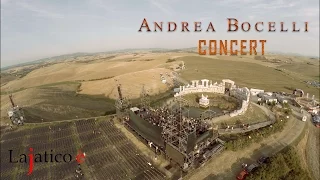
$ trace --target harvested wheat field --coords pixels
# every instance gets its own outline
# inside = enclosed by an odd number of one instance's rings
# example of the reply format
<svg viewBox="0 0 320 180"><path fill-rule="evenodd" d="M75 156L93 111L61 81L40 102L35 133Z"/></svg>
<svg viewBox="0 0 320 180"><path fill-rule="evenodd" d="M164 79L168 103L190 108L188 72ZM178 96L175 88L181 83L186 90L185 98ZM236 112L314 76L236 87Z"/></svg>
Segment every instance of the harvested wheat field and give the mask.
<svg viewBox="0 0 320 180"><path fill-rule="evenodd" d="M170 90L172 83L172 71L183 62L187 66L184 70L178 73L186 80L206 78L216 81L227 78L235 81L237 85L274 91L283 91L290 92L292 88L300 88L317 98L319 89L305 84L303 80L314 80L317 76L317 69L319 64L316 59L279 55L268 55L258 58L254 56L209 56L201 57L196 53L160 51L158 52L143 52L87 55L60 61L54 61L8 69L6 74L1 75L1 117L4 118L10 105L8 94L12 94L16 103L24 108L27 116L34 122L42 121L52 121L60 119L70 119L78 117L87 117L108 114L114 112L114 101L117 97L117 83L121 84L123 96L130 99L138 99L144 85L149 95L155 95ZM167 83L162 83L160 74L164 75Z"/></svg>
<svg viewBox="0 0 320 180"><path fill-rule="evenodd" d="M102 94L111 99L116 99L118 96L116 80L121 84L124 96L131 99L134 99L139 97L143 87L145 84L145 89L149 95L153 95L167 91L169 89L168 85L162 83L160 77L160 73L165 74L171 74L170 70L162 68L153 69L135 72L129 73L115 77L115 78L106 79L102 80L94 81L83 82L80 88L80 93L83 94L98 95ZM172 82L171 78L166 78L167 83L171 84Z"/></svg>
<svg viewBox="0 0 320 180"><path fill-rule="evenodd" d="M173 55L167 54L149 54L142 57L140 56L135 58L133 55L125 55L117 57L112 60L106 61L98 61L91 63L68 62L64 62L45 67L40 68L33 71L29 73L24 77L20 79L9 82L5 85L1 87L1 91L12 91L23 88L28 88L32 87L39 86L46 84L69 81L88 81L100 79L105 79L115 77L121 75L155 68L160 67L165 67L178 62L166 63L166 61Z"/></svg>

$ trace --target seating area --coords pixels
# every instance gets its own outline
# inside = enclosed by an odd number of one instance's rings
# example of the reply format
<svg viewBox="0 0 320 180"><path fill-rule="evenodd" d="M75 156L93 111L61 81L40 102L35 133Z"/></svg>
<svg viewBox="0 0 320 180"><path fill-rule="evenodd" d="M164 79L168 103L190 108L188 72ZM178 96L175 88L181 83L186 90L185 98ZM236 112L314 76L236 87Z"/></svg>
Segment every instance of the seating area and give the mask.
<svg viewBox="0 0 320 180"><path fill-rule="evenodd" d="M111 121L90 119L91 120L80 120L72 122L67 122L38 125L34 125L13 130L9 128L1 128L2 135L1 138L1 158L1 175L1 179L74 179L77 166L75 158L80 147L81 151L86 153L85 161L81 165L85 179L166 179L164 174L155 167L149 165L150 160L141 153L135 146ZM13 150L13 157L18 158L20 154L29 154L29 147L33 148L35 153L50 153L52 149L54 154L69 154L73 156L71 162L35 162L32 177L27 176L29 163L10 163L10 157L9 150Z"/></svg>

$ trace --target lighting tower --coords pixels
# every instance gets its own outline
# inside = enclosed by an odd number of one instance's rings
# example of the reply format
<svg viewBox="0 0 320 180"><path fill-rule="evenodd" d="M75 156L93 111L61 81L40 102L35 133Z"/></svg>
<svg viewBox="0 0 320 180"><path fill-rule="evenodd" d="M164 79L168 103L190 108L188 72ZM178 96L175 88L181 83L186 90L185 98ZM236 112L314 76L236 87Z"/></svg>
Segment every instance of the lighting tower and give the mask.
<svg viewBox="0 0 320 180"><path fill-rule="evenodd" d="M141 94L140 93L141 100L141 104L142 108L146 108L150 106L150 98L148 94L147 93L147 89L146 91L145 86L143 83Z"/></svg>
<svg viewBox="0 0 320 180"><path fill-rule="evenodd" d="M19 125L23 125L25 120L25 116L23 111L21 107L20 107L14 103L12 95L9 95L9 98L12 106L8 111L8 116L12 123L12 124Z"/></svg>
<svg viewBox="0 0 320 180"><path fill-rule="evenodd" d="M124 97L123 96L121 88L121 84L119 84L117 80L115 80L116 82L118 94L118 98L115 103L117 117L120 119L127 117L128 117L128 112L130 105L130 104L129 100Z"/></svg>
<svg viewBox="0 0 320 180"><path fill-rule="evenodd" d="M194 154L193 150L188 149L187 144L188 146L188 141L189 137L192 137L192 133L194 136L196 132L196 122L189 118L189 112L188 110L183 112L183 107L185 108L189 106L189 102L180 96L179 96L175 98L176 103L177 102L179 107L177 109L173 110L171 115L167 118L167 120L166 124L163 129L164 135L164 139L166 143L183 154L185 156L185 160L184 165L181 169L185 170L193 166L194 158Z"/></svg>

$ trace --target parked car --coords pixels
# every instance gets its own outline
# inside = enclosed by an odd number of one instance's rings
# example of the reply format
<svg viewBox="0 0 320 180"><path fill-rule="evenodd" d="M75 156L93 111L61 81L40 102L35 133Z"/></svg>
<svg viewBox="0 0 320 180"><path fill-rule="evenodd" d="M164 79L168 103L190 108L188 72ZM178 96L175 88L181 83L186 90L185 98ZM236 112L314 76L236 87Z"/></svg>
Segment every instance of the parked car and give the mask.
<svg viewBox="0 0 320 180"><path fill-rule="evenodd" d="M244 168L239 174L237 177L237 180L245 180L245 179L248 175L248 173Z"/></svg>
<svg viewBox="0 0 320 180"><path fill-rule="evenodd" d="M242 165L243 169L238 175L236 178L238 179L236 180L245 180L245 179L249 174L250 173L254 172L260 165L257 163L255 163L248 165L244 163Z"/></svg>
<svg viewBox="0 0 320 180"><path fill-rule="evenodd" d="M270 158L265 156L261 156L258 160L257 162L260 164L268 163L270 159Z"/></svg>
<svg viewBox="0 0 320 180"><path fill-rule="evenodd" d="M260 165L258 163L254 163L246 167L246 169L247 173L251 173L257 169Z"/></svg>

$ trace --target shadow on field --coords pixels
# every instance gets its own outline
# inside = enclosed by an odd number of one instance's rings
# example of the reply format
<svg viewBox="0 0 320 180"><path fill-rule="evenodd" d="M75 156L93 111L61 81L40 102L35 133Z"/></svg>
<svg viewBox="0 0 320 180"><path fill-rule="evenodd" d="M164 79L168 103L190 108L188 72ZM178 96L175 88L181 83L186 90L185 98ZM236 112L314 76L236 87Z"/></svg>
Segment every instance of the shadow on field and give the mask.
<svg viewBox="0 0 320 180"><path fill-rule="evenodd" d="M37 99L41 101L41 102L37 104L30 107L25 107L24 111L26 118L26 123L57 121L69 119L85 118L97 116L101 116L109 114L115 113L114 100L107 98L102 95L85 95L77 94L75 90L69 89L65 90L59 87L40 87L40 93L32 99Z"/></svg>
<svg viewBox="0 0 320 180"><path fill-rule="evenodd" d="M50 86L43 86L36 88L41 91L34 97L31 98L35 100L40 100L40 103L30 106L24 107L24 113L26 117L26 123L34 123L47 122L67 120L74 119L85 118L108 115L116 113L115 104L115 100L108 98L103 95L92 95L78 94L77 89L79 88L79 84L73 83L66 83L64 84L57 84ZM154 96L149 97L152 106L159 106L169 98L173 96L171 90ZM133 106L139 106L141 102L141 98L129 100Z"/></svg>

